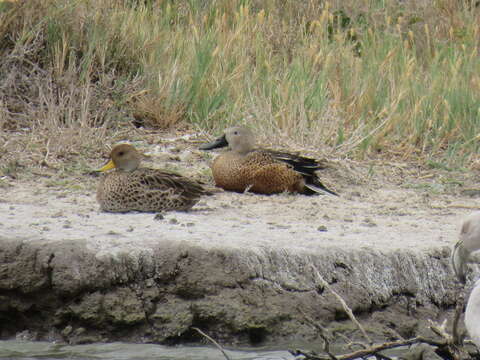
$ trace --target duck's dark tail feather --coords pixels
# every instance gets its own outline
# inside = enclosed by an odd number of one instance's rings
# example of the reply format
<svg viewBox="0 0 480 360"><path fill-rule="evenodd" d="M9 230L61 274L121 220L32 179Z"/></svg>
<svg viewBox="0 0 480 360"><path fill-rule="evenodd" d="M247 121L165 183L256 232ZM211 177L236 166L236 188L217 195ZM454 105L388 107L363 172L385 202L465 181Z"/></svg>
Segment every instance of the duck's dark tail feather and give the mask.
<svg viewBox="0 0 480 360"><path fill-rule="evenodd" d="M264 150L276 160L284 162L293 168L293 170L302 175L305 181L305 185L304 194L309 195L328 193L332 195L339 196L338 194L323 185L318 177L315 173L317 171L325 168L326 166L315 159L302 156L295 154L284 152L269 150Z"/></svg>
<svg viewBox="0 0 480 360"><path fill-rule="evenodd" d="M332 195L339 196L335 191L329 190L326 186L322 184L318 178L314 177L309 179L307 177L305 184L305 194L307 195L311 195L328 193Z"/></svg>

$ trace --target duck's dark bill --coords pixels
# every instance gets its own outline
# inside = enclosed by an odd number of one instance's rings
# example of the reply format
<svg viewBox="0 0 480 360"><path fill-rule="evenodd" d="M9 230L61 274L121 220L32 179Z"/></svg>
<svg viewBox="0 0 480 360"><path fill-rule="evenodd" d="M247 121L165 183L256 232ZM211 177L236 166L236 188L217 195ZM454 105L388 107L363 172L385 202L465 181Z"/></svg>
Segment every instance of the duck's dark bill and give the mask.
<svg viewBox="0 0 480 360"><path fill-rule="evenodd" d="M198 149L203 150L209 150L217 148L220 148L228 146L228 143L225 136L224 134L222 137L218 138L212 142L203 145Z"/></svg>

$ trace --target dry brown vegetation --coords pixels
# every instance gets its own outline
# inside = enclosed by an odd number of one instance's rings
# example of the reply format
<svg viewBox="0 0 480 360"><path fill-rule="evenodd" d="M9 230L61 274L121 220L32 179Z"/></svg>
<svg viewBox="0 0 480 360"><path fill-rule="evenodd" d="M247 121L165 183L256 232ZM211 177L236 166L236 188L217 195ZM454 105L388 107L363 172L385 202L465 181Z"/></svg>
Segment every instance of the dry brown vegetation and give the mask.
<svg viewBox="0 0 480 360"><path fill-rule="evenodd" d="M20 151L23 164L42 163L76 169L74 165L58 165L73 161L77 164L105 153L105 147L119 139L140 138L151 131L179 127L214 133L232 123L245 123L257 129L271 145L282 143L294 149L305 149L314 154L339 159L395 159L399 161L418 161L427 167L444 169L475 167L480 123L480 79L478 49L480 28L479 11L470 1L339 1L231 0L205 1L66 0L0 1L0 130L1 162L4 173L18 162Z"/></svg>

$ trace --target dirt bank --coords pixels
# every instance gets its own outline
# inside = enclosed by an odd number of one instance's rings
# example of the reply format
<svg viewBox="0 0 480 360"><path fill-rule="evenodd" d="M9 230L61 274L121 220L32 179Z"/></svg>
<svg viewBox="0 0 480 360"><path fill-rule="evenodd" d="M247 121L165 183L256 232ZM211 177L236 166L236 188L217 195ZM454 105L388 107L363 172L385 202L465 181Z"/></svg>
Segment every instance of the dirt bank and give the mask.
<svg viewBox="0 0 480 360"><path fill-rule="evenodd" d="M1 258L2 336L7 337L28 328L38 339L59 338L72 342L125 340L175 343L198 340L190 328L197 326L225 343L241 345L318 340L314 329L305 322L303 313L332 329L351 335L356 329L347 319L337 300L321 286L316 271L341 294L357 315L377 338L414 335L421 327L419 320L435 319L454 303L451 273L447 262L448 250L435 250L416 252L409 250L380 251L371 249L342 249L335 247L306 251L293 248L210 246L196 245L189 240L177 241L159 231L157 240L146 242L136 239L142 246L111 244L112 251L98 251L87 239L49 241L41 237L34 239L1 239Z"/></svg>

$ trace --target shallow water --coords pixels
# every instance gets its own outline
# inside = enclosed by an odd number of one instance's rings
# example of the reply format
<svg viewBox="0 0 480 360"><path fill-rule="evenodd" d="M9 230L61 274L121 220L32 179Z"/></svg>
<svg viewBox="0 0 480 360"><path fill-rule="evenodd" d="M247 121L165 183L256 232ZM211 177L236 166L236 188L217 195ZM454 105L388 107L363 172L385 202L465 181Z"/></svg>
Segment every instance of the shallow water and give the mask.
<svg viewBox="0 0 480 360"><path fill-rule="evenodd" d="M77 360L84 359L121 360L219 360L225 360L225 358L219 350L213 347L191 347L187 346L169 347L151 344L133 344L117 343L99 344L77 345L73 346L56 344L47 342L39 342L17 341L0 341L0 359L27 359L34 360L73 359ZM265 351L261 350L249 351L233 351L225 350L228 356L233 360L292 360L295 358L286 351Z"/></svg>

